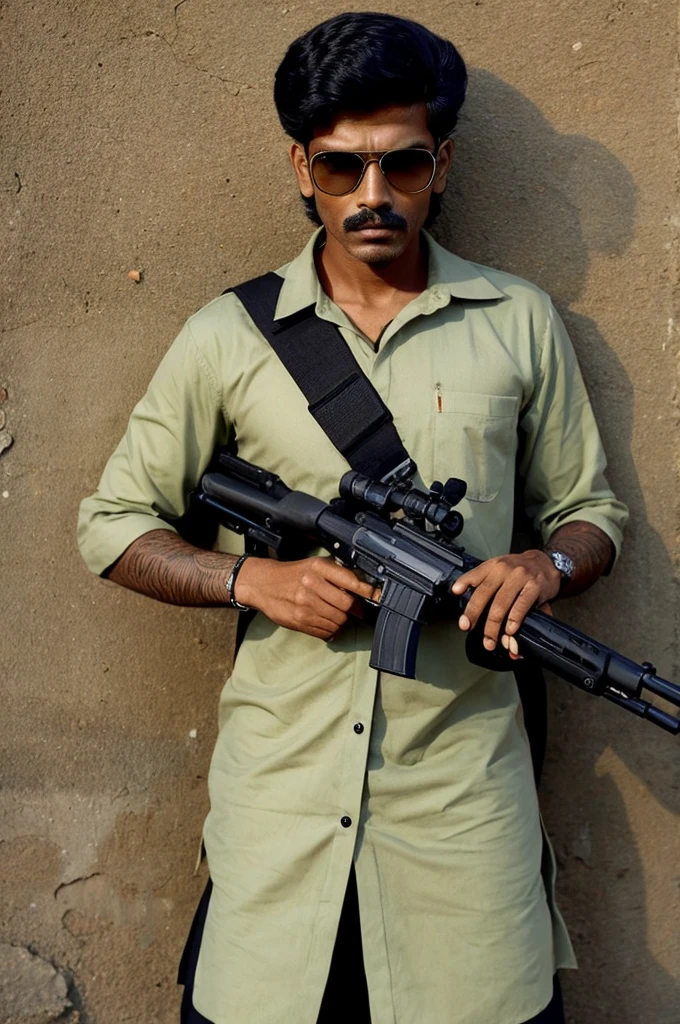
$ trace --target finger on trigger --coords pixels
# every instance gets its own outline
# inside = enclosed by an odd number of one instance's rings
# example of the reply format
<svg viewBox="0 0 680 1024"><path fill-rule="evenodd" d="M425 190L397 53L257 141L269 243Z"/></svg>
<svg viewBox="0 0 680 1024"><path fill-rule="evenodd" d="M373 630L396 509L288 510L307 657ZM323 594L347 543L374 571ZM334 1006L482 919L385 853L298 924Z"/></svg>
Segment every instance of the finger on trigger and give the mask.
<svg viewBox="0 0 680 1024"><path fill-rule="evenodd" d="M374 582L368 582L364 580L354 577L354 583L353 587L347 586L346 589L354 593L367 600L378 600L381 592L380 588L375 586ZM376 593L378 596L376 599Z"/></svg>
<svg viewBox="0 0 680 1024"><path fill-rule="evenodd" d="M373 584L365 582L350 568L337 564L334 560L320 559L322 574L331 584L347 591L365 597L369 597L373 589Z"/></svg>

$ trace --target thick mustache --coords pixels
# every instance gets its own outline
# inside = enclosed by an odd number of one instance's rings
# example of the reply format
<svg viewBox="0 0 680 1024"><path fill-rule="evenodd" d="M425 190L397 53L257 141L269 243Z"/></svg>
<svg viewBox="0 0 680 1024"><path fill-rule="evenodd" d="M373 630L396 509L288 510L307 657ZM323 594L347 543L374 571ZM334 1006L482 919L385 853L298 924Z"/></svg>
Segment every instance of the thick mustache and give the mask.
<svg viewBox="0 0 680 1024"><path fill-rule="evenodd" d="M378 215L368 209L364 209L344 220L343 227L346 232L357 231L370 227L381 228L386 228L407 231L407 223L403 217L391 211L387 210Z"/></svg>

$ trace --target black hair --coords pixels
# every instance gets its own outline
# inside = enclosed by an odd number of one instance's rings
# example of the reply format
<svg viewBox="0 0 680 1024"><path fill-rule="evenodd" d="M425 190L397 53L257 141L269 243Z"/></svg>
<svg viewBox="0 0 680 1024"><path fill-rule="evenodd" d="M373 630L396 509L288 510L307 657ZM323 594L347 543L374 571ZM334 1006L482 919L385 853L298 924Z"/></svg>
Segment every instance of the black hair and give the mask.
<svg viewBox="0 0 680 1024"><path fill-rule="evenodd" d="M292 42L275 74L274 98L279 118L284 129L293 139L307 147L317 129L326 127L342 112L372 111L384 106L426 104L428 129L438 143L453 134L466 91L467 77L465 63L454 45L413 21L392 15L366 12L340 14L320 24ZM307 214L315 223L320 224L315 201L303 197ZM441 206L441 196L433 193L428 224L433 221Z"/></svg>
<svg viewBox="0 0 680 1024"><path fill-rule="evenodd" d="M325 128L338 114L348 111L372 111L384 106L426 103L428 128L436 140L443 140L453 132L466 93L467 75L464 61L452 43L436 35L418 23L393 15L374 13L349 13L336 16L318 25L291 44L275 74L274 99L282 127L293 139L307 146L317 128Z"/></svg>

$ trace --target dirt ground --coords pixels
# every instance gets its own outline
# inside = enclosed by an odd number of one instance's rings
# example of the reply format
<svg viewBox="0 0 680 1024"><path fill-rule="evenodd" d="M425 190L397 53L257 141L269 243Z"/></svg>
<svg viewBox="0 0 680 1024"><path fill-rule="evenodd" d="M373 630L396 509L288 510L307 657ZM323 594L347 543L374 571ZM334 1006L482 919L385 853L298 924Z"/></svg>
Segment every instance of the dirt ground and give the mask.
<svg viewBox="0 0 680 1024"><path fill-rule="evenodd" d="M205 876L193 868L207 801L205 777L215 735L217 698L229 667L234 624L230 612L165 608L89 576L75 548L75 518L80 499L91 490L162 353L189 315L228 285L288 261L309 236L271 99L272 74L288 42L309 26L356 3L193 0L99 3L94 0L0 0L0 550L2 725L0 771L0 1023L169 1024L177 1019L176 963ZM613 575L560 613L636 660L656 659L660 673L679 680L678 625L677 171L678 159L677 3L672 0L425 0L383 3L384 10L417 18L458 44L470 67L470 91L457 141L456 169L437 236L462 255L527 276L552 293L574 337L610 458L610 478L632 513L625 552ZM680 1017L680 782L678 741L616 708L553 680L548 760L541 798L560 866L559 894L582 968L564 978L569 1024L676 1024Z"/></svg>

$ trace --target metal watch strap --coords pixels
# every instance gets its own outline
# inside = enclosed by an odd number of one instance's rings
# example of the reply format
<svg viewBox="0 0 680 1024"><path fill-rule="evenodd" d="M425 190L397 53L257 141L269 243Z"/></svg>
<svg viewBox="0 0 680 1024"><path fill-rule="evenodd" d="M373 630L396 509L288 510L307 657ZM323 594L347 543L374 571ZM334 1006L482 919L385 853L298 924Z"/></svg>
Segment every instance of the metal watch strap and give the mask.
<svg viewBox="0 0 680 1024"><path fill-rule="evenodd" d="M561 576L561 588L572 580L575 572L575 566L573 560L563 552L554 548L553 550L546 550L546 553Z"/></svg>

